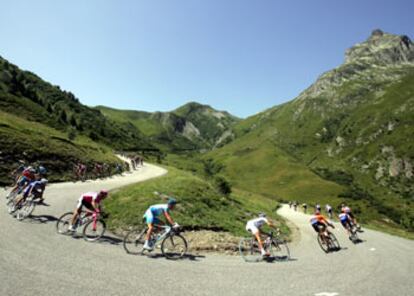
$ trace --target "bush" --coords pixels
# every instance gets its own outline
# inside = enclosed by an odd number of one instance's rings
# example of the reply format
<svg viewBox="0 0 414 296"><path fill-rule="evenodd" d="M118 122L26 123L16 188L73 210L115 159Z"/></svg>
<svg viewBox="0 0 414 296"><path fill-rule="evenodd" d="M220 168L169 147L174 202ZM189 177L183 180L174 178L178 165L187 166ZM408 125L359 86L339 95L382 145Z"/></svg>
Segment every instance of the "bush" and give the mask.
<svg viewBox="0 0 414 296"><path fill-rule="evenodd" d="M229 196L231 193L232 192L231 185L226 179L225 177L221 176L215 176L214 179L214 183L218 191L222 194L226 196Z"/></svg>

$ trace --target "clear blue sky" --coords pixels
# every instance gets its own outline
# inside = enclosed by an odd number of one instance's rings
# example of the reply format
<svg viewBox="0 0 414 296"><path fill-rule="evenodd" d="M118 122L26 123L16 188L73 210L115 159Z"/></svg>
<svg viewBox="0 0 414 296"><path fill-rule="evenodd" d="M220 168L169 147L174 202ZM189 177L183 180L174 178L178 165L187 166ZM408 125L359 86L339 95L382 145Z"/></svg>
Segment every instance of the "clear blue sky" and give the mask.
<svg viewBox="0 0 414 296"><path fill-rule="evenodd" d="M345 50L354 44L365 40L374 28L380 28L387 32L414 36L414 1L410 0L336 0L170 0L127 1L123 0L72 0L0 1L0 55L23 69L34 72L46 80L74 93L85 105L105 105L118 108L152 111L166 111L174 109L189 101L197 101L245 117L292 99L317 79L321 73L337 66L343 62Z"/></svg>

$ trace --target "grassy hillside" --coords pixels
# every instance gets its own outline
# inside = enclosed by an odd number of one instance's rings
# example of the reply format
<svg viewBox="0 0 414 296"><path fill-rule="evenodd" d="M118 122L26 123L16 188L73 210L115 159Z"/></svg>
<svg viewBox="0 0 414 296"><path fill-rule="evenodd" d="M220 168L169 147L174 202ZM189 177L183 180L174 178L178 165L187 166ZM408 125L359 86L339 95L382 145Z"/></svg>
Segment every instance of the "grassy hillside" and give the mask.
<svg viewBox="0 0 414 296"><path fill-rule="evenodd" d="M17 160L24 160L30 163L38 163L44 165L48 168L49 174L48 178L52 181L59 181L68 179L71 173L73 163L79 160L86 164L94 162L98 162L115 163L120 161L112 154L111 148L102 145L98 145L86 137L78 137L74 140L69 140L67 134L51 128L43 124L29 121L14 115L0 111L0 139L1 144L0 153L0 184L10 184L9 174L11 169L16 165Z"/></svg>
<svg viewBox="0 0 414 296"><path fill-rule="evenodd" d="M246 222L260 212L266 212L272 218L279 221L282 228L287 233L287 229L275 213L278 203L274 201L261 196L239 191L229 196L222 195L214 185L204 179L168 166L169 173L165 176L142 183L125 187L114 193L105 203L105 210L110 213L109 224L112 229L125 229L132 225L141 225L144 212L152 204L167 202L153 193L156 191L174 196L180 202L172 213L173 218L181 225L188 229L206 229L229 232L235 235L246 235L245 226Z"/></svg>
<svg viewBox="0 0 414 296"><path fill-rule="evenodd" d="M363 221L382 226L414 231L414 156L413 152L414 116L414 48L401 45L399 36L385 34L380 37L371 37L368 41L349 50L346 63L335 69L322 75L316 82L293 101L267 110L241 122L234 127L238 139L228 145L206 156L224 164L223 173L237 186L255 192L312 203L328 201L336 207L342 201L348 202ZM361 57L354 51L360 51L365 54Z"/></svg>
<svg viewBox="0 0 414 296"><path fill-rule="evenodd" d="M54 86L28 71L24 71L0 57L0 110L5 112L14 114L27 120L41 123L50 127L66 133L70 133L75 136L79 135L89 137L94 141L99 142L118 149L139 149L151 147L137 129L129 126L120 126L104 117L99 111L88 107L81 104L77 98L71 93L66 91L62 91L58 86Z"/></svg>

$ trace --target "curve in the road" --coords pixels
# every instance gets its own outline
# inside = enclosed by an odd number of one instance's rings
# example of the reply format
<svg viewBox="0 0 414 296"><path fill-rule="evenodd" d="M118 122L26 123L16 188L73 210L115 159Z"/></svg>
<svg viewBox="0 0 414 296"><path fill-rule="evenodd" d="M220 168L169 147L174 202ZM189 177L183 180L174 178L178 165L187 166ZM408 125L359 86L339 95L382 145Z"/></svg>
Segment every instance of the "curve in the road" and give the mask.
<svg viewBox="0 0 414 296"><path fill-rule="evenodd" d="M152 295L156 294L179 295L405 295L412 295L412 284L414 242L373 231L366 231L361 236L365 241L358 245L353 245L346 237L344 232L338 227L335 233L342 244L343 250L330 254L322 253L316 241L316 236L308 222L309 217L283 206L279 213L299 227L301 234L301 240L291 246L293 261L282 263L245 263L238 257L214 255L189 257L181 261L169 261L158 257L152 258L126 255L118 239L110 236L99 243L91 243L55 234L55 218L64 212L73 209L77 198L82 192L104 188L111 189L164 174L165 170L148 164L136 172L125 177L119 177L102 181L89 181L85 183L69 183L55 184L47 188L46 197L50 207L37 207L34 213L35 218L21 223L12 218L7 213L3 202L0 208L0 295Z"/></svg>

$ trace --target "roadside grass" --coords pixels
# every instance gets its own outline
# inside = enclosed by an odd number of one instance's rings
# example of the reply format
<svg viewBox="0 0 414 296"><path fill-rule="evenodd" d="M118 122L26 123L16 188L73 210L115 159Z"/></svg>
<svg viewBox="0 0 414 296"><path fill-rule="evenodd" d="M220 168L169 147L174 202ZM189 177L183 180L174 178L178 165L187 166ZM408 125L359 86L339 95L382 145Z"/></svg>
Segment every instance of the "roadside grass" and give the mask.
<svg viewBox="0 0 414 296"><path fill-rule="evenodd" d="M131 227L141 226L144 213L148 207L154 204L164 203L167 201L153 192L159 192L176 198L179 203L172 213L173 219L188 230L211 230L228 232L237 236L246 236L245 224L248 220L257 216L258 212L266 212L270 218L276 220L283 230L287 233L287 228L282 219L275 214L278 203L267 198L237 190L229 196L222 195L209 181L192 174L172 167L166 167L169 171L167 175L141 183L130 185L115 191L105 203L105 209L110 215L108 221L109 228L115 231L125 230Z"/></svg>

